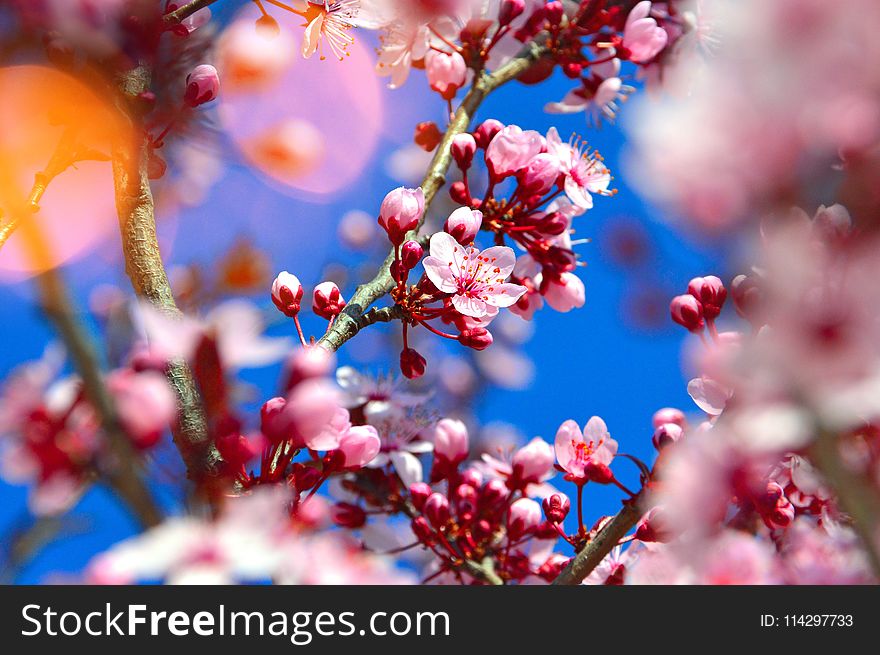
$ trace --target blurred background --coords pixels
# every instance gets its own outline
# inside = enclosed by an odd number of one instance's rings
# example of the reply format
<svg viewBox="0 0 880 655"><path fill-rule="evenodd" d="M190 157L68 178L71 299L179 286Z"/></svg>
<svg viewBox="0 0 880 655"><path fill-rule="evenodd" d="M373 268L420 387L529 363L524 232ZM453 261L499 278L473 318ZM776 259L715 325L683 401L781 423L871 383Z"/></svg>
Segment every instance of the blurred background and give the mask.
<svg viewBox="0 0 880 655"><path fill-rule="evenodd" d="M289 61L279 63L280 76L272 86L256 90L243 83L225 85L220 97L173 147L167 176L155 186L164 259L180 285L197 270L210 273L235 247L247 257L253 248L265 254L271 276L284 269L297 275L309 291L316 283L332 278L348 296L356 284L371 276L387 242L374 224L380 202L392 187L418 184L430 156L412 144L416 123L433 119L442 127L447 109L417 70L402 89L392 90L372 72L375 57L369 33L361 33L349 59L300 60L293 41ZM564 139L578 133L604 155L619 193L612 198L597 197L594 208L576 220L577 237L590 241L576 248L586 266L578 271L586 286L586 306L563 316L545 307L531 323L507 327L511 347L501 344L496 355L477 364L475 417L483 426L523 440L539 435L551 441L559 424L570 417L582 425L593 415L602 415L623 452L653 459L651 414L665 405L691 410L682 363L682 332L668 320L668 302L696 275L714 273L726 279L720 244L695 234L679 232L632 189L622 164L629 107L623 105L616 124L588 128L583 114L550 115L543 112L544 101L563 97L571 83L559 74L537 88L512 83L495 92L482 106L476 121L492 117L543 133L555 125ZM83 243L70 239L64 270L80 308L96 307L114 287L129 292L121 257L108 164L94 163L66 183L83 198L71 200L62 188L51 188L43 208L52 221L75 224ZM42 549L14 578L19 583L44 582L54 574L79 571L94 554L137 531L135 523L104 488L92 488L61 524L62 537ZM0 258L0 377L5 378L18 364L39 358L56 336L37 306L28 272L16 263L12 240ZM388 326L373 326L342 348L338 361L375 373L395 372L396 354ZM29 522L25 488L0 481L0 537L7 548L10 536ZM275 393L281 366L243 371L242 377L257 389L243 404L253 409ZM586 509L591 517L617 510L620 494L614 488L590 485ZM217 52L205 56L222 70L225 39L235 39L235 2L217 4L214 16L226 31ZM273 313L267 289L253 300L267 311L270 336L292 336L294 328ZM362 227L371 245L355 249L341 240L340 229L349 234ZM428 358L446 378L468 374L454 362ZM180 510L179 501L159 477L157 491L169 508ZM319 336L325 327L321 319L304 315L305 332ZM169 481L179 465L169 456ZM643 92L639 80L627 79L639 95ZM265 147L268 139L282 144L279 151ZM634 468L621 476L625 482L636 479ZM245 9L251 26L255 14ZM452 358L471 354L451 351Z"/></svg>

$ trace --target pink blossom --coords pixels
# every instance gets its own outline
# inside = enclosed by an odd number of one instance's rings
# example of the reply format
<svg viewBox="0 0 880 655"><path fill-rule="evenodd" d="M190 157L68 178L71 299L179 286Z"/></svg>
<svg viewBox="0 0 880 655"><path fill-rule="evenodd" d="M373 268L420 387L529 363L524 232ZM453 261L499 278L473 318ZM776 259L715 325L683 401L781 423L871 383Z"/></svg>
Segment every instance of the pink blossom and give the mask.
<svg viewBox="0 0 880 655"><path fill-rule="evenodd" d="M425 57L425 68L430 87L445 99L450 99L454 97L458 89L464 85L467 77L467 66L462 55L457 52L448 53L430 49Z"/></svg>
<svg viewBox="0 0 880 655"><path fill-rule="evenodd" d="M151 371L136 373L129 370L122 370L111 375L108 381L108 388L113 396L117 411L127 433L134 443L139 447L148 447L156 443L163 433L176 418L177 410L176 398L165 376L157 372Z"/></svg>
<svg viewBox="0 0 880 655"><path fill-rule="evenodd" d="M478 318L489 316L500 307L508 307L516 302L527 289L523 286L505 282L514 268L515 256L511 247L495 246L482 251L472 247L464 248L451 235L440 231L432 236L430 243L430 254L423 263L427 276L440 291L453 294L452 304L463 315Z"/></svg>
<svg viewBox="0 0 880 655"><path fill-rule="evenodd" d="M566 420L557 431L555 442L555 452L558 463L573 478L577 480L596 479L597 482L610 476L608 469L617 451L617 442L611 438L605 423L600 417L594 416L588 422L582 432L574 420Z"/></svg>
<svg viewBox="0 0 880 655"><path fill-rule="evenodd" d="M348 413L342 410L344 417L340 416L340 399L334 386L328 381L317 378L303 381L295 387L288 398L284 411L286 417L290 422L296 436L297 445L315 450L329 450L340 447L340 435L337 430L327 429L335 422L347 422Z"/></svg>
<svg viewBox="0 0 880 655"><path fill-rule="evenodd" d="M492 175L496 179L501 179L514 174L528 164L533 158L544 150L545 146L544 138L536 131L523 131L519 126L510 125L500 130L492 139L486 148L485 155L486 161Z"/></svg>
<svg viewBox="0 0 880 655"><path fill-rule="evenodd" d="M629 59L634 62L641 63L651 60L666 46L668 38L666 31L658 25L655 19L649 16L653 4L648 0L643 0L633 8L627 18L624 30L623 45L629 52Z"/></svg>
<svg viewBox="0 0 880 655"><path fill-rule="evenodd" d="M688 384L688 393L698 407L711 416L719 416L723 411L732 394L731 391L715 380L705 377L692 379Z"/></svg>
<svg viewBox="0 0 880 655"><path fill-rule="evenodd" d="M543 196L554 187L561 172L560 161L549 153L540 153L530 160L526 167L520 170L518 179L523 193L529 195Z"/></svg>
<svg viewBox="0 0 880 655"><path fill-rule="evenodd" d="M571 143L563 143L555 127L551 127L546 136L547 152L559 160L560 172L565 178L564 186L566 194L573 204L582 211L592 208L593 204L591 194L609 194L608 187L611 181L610 172L596 153L591 153L585 144Z"/></svg>
<svg viewBox="0 0 880 655"><path fill-rule="evenodd" d="M552 449L548 443L536 436L527 444L515 452L512 458L511 463L514 474L526 482L541 482L551 477L554 458Z"/></svg>

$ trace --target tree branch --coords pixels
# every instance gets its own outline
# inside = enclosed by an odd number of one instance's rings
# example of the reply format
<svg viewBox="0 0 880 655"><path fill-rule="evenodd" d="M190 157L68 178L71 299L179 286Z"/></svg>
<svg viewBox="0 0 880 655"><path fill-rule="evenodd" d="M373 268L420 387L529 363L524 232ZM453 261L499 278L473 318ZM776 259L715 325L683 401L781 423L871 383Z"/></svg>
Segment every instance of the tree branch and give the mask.
<svg viewBox="0 0 880 655"><path fill-rule="evenodd" d="M167 27L177 25L200 10L209 6L218 0L194 0L186 4L171 12L163 16L163 21Z"/></svg>
<svg viewBox="0 0 880 655"><path fill-rule="evenodd" d="M425 219L428 208L445 181L445 177L451 162L451 147L454 137L468 130L475 114L485 98L494 90L518 77L546 54L546 49L536 40L527 45L515 58L490 75L482 73L472 86L454 115L441 142L436 151L420 186L425 194L425 212L416 228L406 235L406 239L416 239ZM395 255L391 252L385 260L374 278L365 284L360 285L335 323L319 341L319 345L335 352L361 329L357 323L371 305L391 290L395 284L389 271Z"/></svg>
<svg viewBox="0 0 880 655"><path fill-rule="evenodd" d="M139 120L132 117L130 111L124 111L133 123L130 137L114 144L112 159L117 208L127 273L135 292L172 317L179 317L181 313L176 304L165 270L157 240L153 200L148 174L148 140ZM179 422L173 431L174 441L184 460L190 479L198 483L217 474L222 461L219 453L209 437L204 410L189 367L182 359L169 363L167 376L178 398ZM142 66L125 73L118 83L124 97L128 98L136 96L149 87L149 71Z"/></svg>
<svg viewBox="0 0 880 655"><path fill-rule="evenodd" d="M605 557L635 525L642 516L639 506L642 496L641 492L634 499L625 501L623 506L614 518L603 527L598 533L570 562L551 584L555 585L576 585L581 583L599 564Z"/></svg>

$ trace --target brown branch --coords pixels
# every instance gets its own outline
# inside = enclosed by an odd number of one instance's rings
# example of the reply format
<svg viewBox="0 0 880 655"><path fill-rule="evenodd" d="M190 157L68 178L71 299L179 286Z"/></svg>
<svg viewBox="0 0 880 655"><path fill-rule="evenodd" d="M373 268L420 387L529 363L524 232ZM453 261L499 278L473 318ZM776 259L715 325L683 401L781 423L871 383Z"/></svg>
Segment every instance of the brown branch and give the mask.
<svg viewBox="0 0 880 655"><path fill-rule="evenodd" d="M536 41L527 45L516 57L492 74L481 73L455 113L440 144L439 144L420 186L425 194L425 212L417 227L406 235L406 239L416 239L425 219L428 208L445 181L445 177L451 162L451 147L454 137L468 130L475 114L485 98L494 90L518 77L546 54L546 49ZM357 323L371 305L391 290L394 284L389 270L395 256L392 251L381 265L375 277L367 283L360 285L335 323L319 341L320 345L335 352L361 329Z"/></svg>
<svg viewBox="0 0 880 655"><path fill-rule="evenodd" d="M554 585L576 585L581 583L599 564L605 557L635 525L642 515L639 505L642 497L641 492L634 499L626 501L621 509L610 522L603 526L596 536L574 557L552 583Z"/></svg>
<svg viewBox="0 0 880 655"><path fill-rule="evenodd" d="M130 111L125 111L132 124L131 135L114 144L112 159L117 208L127 273L135 292L172 317L179 317L181 313L175 302L162 259L157 238L153 200L148 174L149 146L147 136L137 117ZM167 376L177 396L179 413L178 424L173 431L174 441L184 460L190 480L200 482L217 474L222 461L219 453L209 437L204 410L189 367L182 359L169 363ZM123 75L118 83L125 99L136 96L149 87L149 71L142 66Z"/></svg>
<svg viewBox="0 0 880 655"><path fill-rule="evenodd" d="M69 294L59 273L53 269L40 275L37 279L43 310L54 324L66 346L83 383L85 395L100 419L112 459L108 466L101 466L100 474L127 504L144 527L151 527L161 523L162 517L140 475L137 464L137 457L125 432L122 428L111 397L105 385L95 350L69 299Z"/></svg>
<svg viewBox="0 0 880 655"><path fill-rule="evenodd" d="M200 10L209 6L218 0L194 0L186 4L171 12L163 16L163 21L167 27L177 25Z"/></svg>

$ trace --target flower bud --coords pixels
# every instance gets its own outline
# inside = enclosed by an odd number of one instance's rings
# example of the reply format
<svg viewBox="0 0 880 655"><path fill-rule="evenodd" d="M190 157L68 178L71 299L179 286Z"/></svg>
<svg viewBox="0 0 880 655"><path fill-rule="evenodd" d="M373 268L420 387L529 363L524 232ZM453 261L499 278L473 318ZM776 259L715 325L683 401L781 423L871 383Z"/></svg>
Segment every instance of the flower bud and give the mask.
<svg viewBox="0 0 880 655"><path fill-rule="evenodd" d="M477 148L476 142L473 136L468 133L461 133L454 137L451 144L451 154L458 167L464 171L468 170L472 164Z"/></svg>
<svg viewBox="0 0 880 655"><path fill-rule="evenodd" d="M277 397L269 400L264 403L260 411L261 421L261 432L271 443L278 444L290 438L292 427L290 418L284 412L287 403L285 399L281 397Z"/></svg>
<svg viewBox="0 0 880 655"><path fill-rule="evenodd" d="M427 152L432 152L439 144L443 137L443 133L439 129L436 123L432 121L427 121L417 124L414 137L414 143Z"/></svg>
<svg viewBox="0 0 880 655"><path fill-rule="evenodd" d="M564 14L564 8L562 2L555 0L546 4L544 8L546 19L550 24L555 26L560 24Z"/></svg>
<svg viewBox="0 0 880 655"><path fill-rule="evenodd" d="M542 285L541 292L548 305L557 311L564 313L583 306L585 302L585 286L578 276L570 272L563 272L556 281L547 278L546 284Z"/></svg>
<svg viewBox="0 0 880 655"><path fill-rule="evenodd" d="M434 527L438 529L446 525L450 518L449 501L444 495L435 492L430 495L424 503L423 512L429 523Z"/></svg>
<svg viewBox="0 0 880 655"><path fill-rule="evenodd" d="M482 485L483 477L477 469L469 468L462 472L459 479L460 479L461 484L466 484L476 489L480 488Z"/></svg>
<svg viewBox="0 0 880 655"><path fill-rule="evenodd" d="M483 506L491 508L497 505L505 499L509 492L504 482L498 479L488 481L481 491L480 501Z"/></svg>
<svg viewBox="0 0 880 655"><path fill-rule="evenodd" d="M402 374L409 379L415 379L424 375L426 367L426 360L415 350L411 348L406 348L401 352L400 361L400 366Z"/></svg>
<svg viewBox="0 0 880 655"><path fill-rule="evenodd" d="M271 291L272 300L276 307L284 314L289 317L294 317L299 313L301 301L304 292L301 284L297 277L291 274L286 271L282 271L274 280Z"/></svg>
<svg viewBox="0 0 880 655"><path fill-rule="evenodd" d="M220 87L219 75L215 67L207 64L196 66L186 79L186 88L184 97L184 101L187 106L194 108L211 101L217 97Z"/></svg>
<svg viewBox="0 0 880 655"><path fill-rule="evenodd" d="M333 506L331 513L333 522L338 526L350 529L354 529L362 527L366 522L366 513L361 507L348 503L340 502Z"/></svg>
<svg viewBox="0 0 880 655"><path fill-rule="evenodd" d="M563 494L555 493L543 499L542 506L547 520L556 523L562 523L568 514L570 509L570 500Z"/></svg>
<svg viewBox="0 0 880 655"><path fill-rule="evenodd" d="M313 311L316 315L329 320L335 316L339 315L346 304L337 285L329 280L316 286L313 293L313 300L312 307Z"/></svg>
<svg viewBox="0 0 880 655"><path fill-rule="evenodd" d="M418 511L422 511L426 500L433 492L430 486L426 483L422 482L412 484L409 488L409 491L412 502L414 506Z"/></svg>
<svg viewBox="0 0 880 655"><path fill-rule="evenodd" d="M560 174L560 166L558 157L545 153L541 153L532 158L524 168L520 170L518 177L521 194L527 197L534 196L542 196L554 187Z"/></svg>
<svg viewBox="0 0 880 655"><path fill-rule="evenodd" d="M493 344L493 336L486 328L477 328L467 329L461 332L459 336L459 340L462 345L481 352Z"/></svg>
<svg viewBox="0 0 880 655"><path fill-rule="evenodd" d="M339 450L345 455L344 467L351 470L361 468L374 459L382 446L376 430L373 426L353 426L339 439Z"/></svg>
<svg viewBox="0 0 880 655"><path fill-rule="evenodd" d="M465 83L467 78L467 64L461 54L455 51L449 53L432 49L427 52L424 59L426 75L431 89L438 93L446 100L451 100Z"/></svg>
<svg viewBox="0 0 880 655"><path fill-rule="evenodd" d="M421 188L413 189L400 187L388 193L382 203L378 222L386 231L392 243L398 245L402 243L407 232L416 228L424 212L425 206L425 197Z"/></svg>
<svg viewBox="0 0 880 655"><path fill-rule="evenodd" d="M433 440L435 455L443 458L450 463L457 463L466 459L469 451L469 437L467 429L463 422L454 419L444 418L435 425Z"/></svg>
<svg viewBox="0 0 880 655"><path fill-rule="evenodd" d="M671 444L678 441L682 438L684 432L680 425L673 423L667 423L661 425L656 428L652 438L653 445L658 451Z"/></svg>
<svg viewBox="0 0 880 655"><path fill-rule="evenodd" d="M521 15L522 15L525 10L525 0L501 0L498 21L500 26L506 26Z"/></svg>
<svg viewBox="0 0 880 655"><path fill-rule="evenodd" d="M482 212L477 210L473 210L468 207L460 207L451 213L447 219L444 226L444 231L448 233L456 239L461 245L467 245L473 242L482 226L483 216Z"/></svg>
<svg viewBox="0 0 880 655"><path fill-rule="evenodd" d="M485 149L496 135L504 128L504 124L495 119L488 119L479 125L473 134L476 145L480 148Z"/></svg>
<svg viewBox="0 0 880 655"><path fill-rule="evenodd" d="M674 297L670 304L670 313L673 320L687 329L692 332L698 332L702 330L704 326L702 307L701 303L693 296L689 294L685 294Z"/></svg>
<svg viewBox="0 0 880 655"><path fill-rule="evenodd" d="M663 408L655 412L652 418L652 424L655 429L666 423L672 423L678 425L683 428L686 424L686 419L684 413L680 410L676 408Z"/></svg>
<svg viewBox="0 0 880 655"><path fill-rule="evenodd" d="M701 302L704 318L708 320L714 320L721 312L722 308L727 296L727 292L721 280L715 276L708 276L704 277L698 277L691 280L688 286L688 293Z"/></svg>
<svg viewBox="0 0 880 655"><path fill-rule="evenodd" d="M738 315L746 320L753 321L757 319L761 300L761 291L755 280L751 277L744 275L738 275L733 280L731 284L731 289L734 306Z"/></svg>
<svg viewBox="0 0 880 655"><path fill-rule="evenodd" d="M542 521L541 514L541 509L537 502L528 498L521 498L511 504L508 521L508 538L512 541L517 540L533 531Z"/></svg>
<svg viewBox="0 0 880 655"><path fill-rule="evenodd" d="M468 205L472 203L472 199L468 191L467 185L462 181L459 180L450 185L449 195L454 202L461 205Z"/></svg>
<svg viewBox="0 0 880 655"><path fill-rule="evenodd" d="M400 259L403 269L407 271L414 269L421 260L424 253L423 247L417 241L406 241L401 248L401 259Z"/></svg>
<svg viewBox="0 0 880 655"><path fill-rule="evenodd" d="M422 543L430 546L436 542L436 536L424 516L418 516L411 523L411 528L417 539Z"/></svg>

